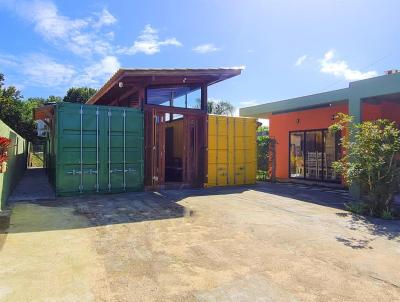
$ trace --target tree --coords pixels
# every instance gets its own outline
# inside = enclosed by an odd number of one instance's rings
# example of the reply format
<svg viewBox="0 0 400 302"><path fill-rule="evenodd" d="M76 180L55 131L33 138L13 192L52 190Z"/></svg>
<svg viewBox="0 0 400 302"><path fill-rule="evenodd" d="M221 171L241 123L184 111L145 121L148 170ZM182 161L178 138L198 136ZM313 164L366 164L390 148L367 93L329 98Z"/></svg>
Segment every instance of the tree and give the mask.
<svg viewBox="0 0 400 302"><path fill-rule="evenodd" d="M222 101L224 100L218 101L213 101L209 100L207 104L207 112L210 114L224 115L228 115L232 116L234 114L235 108L229 101Z"/></svg>
<svg viewBox="0 0 400 302"><path fill-rule="evenodd" d="M29 98L22 102L21 112L22 114L23 119L27 121L33 120L33 111L34 109L39 107L46 103L46 99L42 98L38 97L40 98Z"/></svg>
<svg viewBox="0 0 400 302"><path fill-rule="evenodd" d="M20 92L13 86L4 87L4 75L0 73L0 119L13 129L19 134L25 138L30 141L34 141L36 139L35 128L32 118L28 119L25 111L24 113L24 105L22 101L22 96Z"/></svg>
<svg viewBox="0 0 400 302"><path fill-rule="evenodd" d="M346 133L341 140L341 144L345 149L345 154L340 160L333 163L333 167L338 173L342 174L346 182L350 185L354 184L359 186L361 190L361 211L366 210L369 215L378 216L386 216L391 214L393 200L395 195L400 189L400 130L396 127L395 123L388 120L364 121L360 123L353 123L353 117L343 114L339 114L337 123L330 127L330 131L336 132L341 131Z"/></svg>
<svg viewBox="0 0 400 302"><path fill-rule="evenodd" d="M63 99L64 102L81 103L86 103L97 91L98 90L92 88L86 87L73 87L68 90L66 95Z"/></svg>
<svg viewBox="0 0 400 302"><path fill-rule="evenodd" d="M50 95L47 100L46 102L51 103L58 103L63 101L63 98L59 96Z"/></svg>

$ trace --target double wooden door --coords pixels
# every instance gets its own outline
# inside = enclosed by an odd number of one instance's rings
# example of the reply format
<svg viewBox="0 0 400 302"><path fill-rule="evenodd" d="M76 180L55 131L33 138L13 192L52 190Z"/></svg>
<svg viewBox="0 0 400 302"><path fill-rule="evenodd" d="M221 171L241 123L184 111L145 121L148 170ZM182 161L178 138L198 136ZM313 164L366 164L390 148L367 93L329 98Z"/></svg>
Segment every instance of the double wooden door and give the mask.
<svg viewBox="0 0 400 302"><path fill-rule="evenodd" d="M183 119L183 134L181 138L183 147L182 160L182 183L188 184L192 186L202 186L205 181L205 173L206 161L205 157L206 151L206 115L198 114L197 115L183 114L181 118ZM166 126L172 115L164 110L159 110L154 109L145 111L145 185L156 188L165 184L165 155L166 133Z"/></svg>

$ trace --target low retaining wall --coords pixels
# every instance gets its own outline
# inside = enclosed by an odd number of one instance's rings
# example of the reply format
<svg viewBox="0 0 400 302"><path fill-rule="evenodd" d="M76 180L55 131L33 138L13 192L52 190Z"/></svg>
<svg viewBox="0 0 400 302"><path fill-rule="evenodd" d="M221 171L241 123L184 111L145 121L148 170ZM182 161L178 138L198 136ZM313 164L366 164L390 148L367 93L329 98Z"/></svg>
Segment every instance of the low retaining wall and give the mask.
<svg viewBox="0 0 400 302"><path fill-rule="evenodd" d="M5 137L11 139L10 147L8 150L7 171L4 173L0 173L0 210L4 210L7 200L13 189L20 179L26 169L27 158L28 142L14 131L14 130L7 126L4 122L0 120L0 136Z"/></svg>

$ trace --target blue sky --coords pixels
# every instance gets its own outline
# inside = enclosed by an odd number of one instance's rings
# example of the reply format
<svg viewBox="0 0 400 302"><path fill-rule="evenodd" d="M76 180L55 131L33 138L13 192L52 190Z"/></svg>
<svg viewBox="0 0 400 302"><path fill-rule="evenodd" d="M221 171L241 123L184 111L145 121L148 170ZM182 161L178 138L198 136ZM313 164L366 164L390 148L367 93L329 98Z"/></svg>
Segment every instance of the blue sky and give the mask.
<svg viewBox="0 0 400 302"><path fill-rule="evenodd" d="M70 86L84 86L100 87L118 67L215 67L246 66L242 75L210 87L209 98L228 100L240 107L346 87L348 82L382 74L387 69L399 68L400 38L400 3L396 1L370 1L366 0L340 1L288 1L236 0L108 1L22 1L0 0L0 72L5 73L8 84L19 87L25 97L56 95L62 96Z"/></svg>

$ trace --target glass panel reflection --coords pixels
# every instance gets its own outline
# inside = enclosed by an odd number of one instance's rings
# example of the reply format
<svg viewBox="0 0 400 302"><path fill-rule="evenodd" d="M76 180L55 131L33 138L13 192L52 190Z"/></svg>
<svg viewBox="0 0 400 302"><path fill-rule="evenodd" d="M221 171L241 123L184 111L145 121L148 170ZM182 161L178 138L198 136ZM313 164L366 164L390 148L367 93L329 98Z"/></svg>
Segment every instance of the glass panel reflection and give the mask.
<svg viewBox="0 0 400 302"><path fill-rule="evenodd" d="M304 178L304 152L303 148L304 144L304 133L302 132L295 132L290 134L290 176L296 178Z"/></svg>

